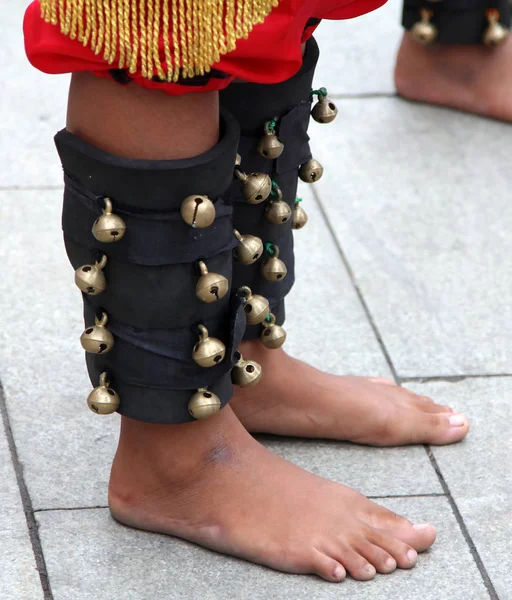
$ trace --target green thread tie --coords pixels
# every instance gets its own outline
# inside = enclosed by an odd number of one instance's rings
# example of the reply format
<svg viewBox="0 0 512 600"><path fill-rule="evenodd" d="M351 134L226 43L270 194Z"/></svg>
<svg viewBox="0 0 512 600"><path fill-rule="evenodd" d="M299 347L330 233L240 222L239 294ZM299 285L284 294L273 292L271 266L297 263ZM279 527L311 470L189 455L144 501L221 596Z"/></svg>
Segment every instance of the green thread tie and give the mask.
<svg viewBox="0 0 512 600"><path fill-rule="evenodd" d="M264 245L265 249L270 256L273 256L275 253L275 251L273 243L269 242L266 242Z"/></svg>
<svg viewBox="0 0 512 600"><path fill-rule="evenodd" d="M304 200L301 198L296 198L295 202L295 206L297 206Z"/></svg>
<svg viewBox="0 0 512 600"><path fill-rule="evenodd" d="M275 196L277 195L277 191L280 189L278 185L275 181L272 181L272 186L271 193L270 191L271 196Z"/></svg>
<svg viewBox="0 0 512 600"><path fill-rule="evenodd" d="M313 90L311 91L311 95L322 96L326 97L328 93L326 88L322 87L317 90Z"/></svg>
<svg viewBox="0 0 512 600"><path fill-rule="evenodd" d="M265 131L269 132L267 133L275 134L276 122L276 120L274 119L270 119L265 125Z"/></svg>
<svg viewBox="0 0 512 600"><path fill-rule="evenodd" d="M271 315L268 315L265 319L265 320L267 323L271 323L272 319Z"/></svg>

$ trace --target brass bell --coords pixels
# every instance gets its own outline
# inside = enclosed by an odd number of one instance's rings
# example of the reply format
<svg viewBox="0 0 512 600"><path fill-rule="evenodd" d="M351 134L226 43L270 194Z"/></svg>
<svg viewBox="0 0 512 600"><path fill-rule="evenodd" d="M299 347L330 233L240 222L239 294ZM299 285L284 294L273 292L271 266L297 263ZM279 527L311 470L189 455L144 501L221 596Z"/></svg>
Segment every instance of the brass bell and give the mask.
<svg viewBox="0 0 512 600"><path fill-rule="evenodd" d="M287 268L284 262L278 258L279 254L279 249L277 245L272 245L272 254L269 259L262 263L261 271L263 276L266 280L275 282L283 280L286 276L287 272Z"/></svg>
<svg viewBox="0 0 512 600"><path fill-rule="evenodd" d="M423 45L428 45L434 42L437 37L438 33L436 26L430 22L433 12L421 7L420 12L421 20L414 24L411 30L412 37L418 42Z"/></svg>
<svg viewBox="0 0 512 600"><path fill-rule="evenodd" d="M279 139L275 133L275 121L268 121L264 127L264 134L257 144L257 152L265 158L272 160L277 159L282 153L284 149L284 144Z"/></svg>
<svg viewBox="0 0 512 600"><path fill-rule="evenodd" d="M241 356L231 372L231 377L233 384L243 387L247 387L255 385L261 380L262 374L262 367L257 363L253 361L245 361L241 355L238 356Z"/></svg>
<svg viewBox="0 0 512 600"><path fill-rule="evenodd" d="M319 123L324 124L331 123L337 117L338 110L335 104L328 99L327 95L327 91L325 88L321 88L318 92L318 101L312 109L311 114L314 120Z"/></svg>
<svg viewBox="0 0 512 600"><path fill-rule="evenodd" d="M270 194L272 186L271 178L267 174L261 173L253 173L248 175L237 169L235 171L235 176L243 182L242 190L242 194L246 202L250 204L258 204L266 200Z"/></svg>
<svg viewBox="0 0 512 600"><path fill-rule="evenodd" d="M198 327L201 332L200 335L200 339L194 347L192 356L195 362L202 367L212 367L220 363L224 359L226 350L225 345L219 340L217 338L209 337L208 331L204 325L199 325Z"/></svg>
<svg viewBox="0 0 512 600"><path fill-rule="evenodd" d="M255 236L249 235L242 235L236 230L234 230L234 235L239 242L238 246L234 249L234 256L237 261L244 265L250 265L257 261L261 256L263 252L263 243L261 239Z"/></svg>
<svg viewBox="0 0 512 600"><path fill-rule="evenodd" d="M93 390L88 396L87 403L90 409L97 414L104 415L114 413L118 408L120 403L120 399L118 395L110 386L107 373L103 372L100 376L100 385Z"/></svg>
<svg viewBox="0 0 512 600"><path fill-rule="evenodd" d="M265 319L270 313L269 301L264 297L258 294L253 295L251 289L244 285L239 291L243 293L245 296L244 310L246 315L247 324L252 325L258 324L265 320Z"/></svg>
<svg viewBox="0 0 512 600"><path fill-rule="evenodd" d="M278 225L286 223L289 219L291 215L291 209L287 203L283 201L282 193L279 187L276 187L276 191L277 197L269 202L265 210L265 217L270 223Z"/></svg>
<svg viewBox="0 0 512 600"><path fill-rule="evenodd" d="M81 335L80 340L82 346L88 353L101 354L106 353L110 351L114 345L114 338L111 332L106 327L108 320L108 315L104 312L101 319L95 318L95 325L86 329Z"/></svg>
<svg viewBox="0 0 512 600"><path fill-rule="evenodd" d="M104 243L116 242L122 239L126 230L126 226L122 218L112 213L112 201L108 198L104 198L105 206L103 213L94 223L92 229L92 233L97 240Z"/></svg>
<svg viewBox="0 0 512 600"><path fill-rule="evenodd" d="M499 20L500 14L498 10L494 9L488 9L486 12L486 17L489 24L484 33L483 40L485 44L490 47L496 47L502 44L507 38L509 34L509 29L500 23Z"/></svg>
<svg viewBox="0 0 512 600"><path fill-rule="evenodd" d="M306 224L308 220L308 217L306 212L300 205L299 201L296 201L293 211L292 229L297 230L302 229Z"/></svg>
<svg viewBox="0 0 512 600"><path fill-rule="evenodd" d="M207 268L204 262L200 260L199 265L202 274L196 286L196 296L202 301L206 303L213 303L223 298L229 290L229 283L227 278L222 275L215 273L210 273Z"/></svg>
<svg viewBox="0 0 512 600"><path fill-rule="evenodd" d="M313 183L317 181L322 177L323 173L323 167L318 161L314 159L310 159L300 167L299 172L299 176L301 180L307 183Z"/></svg>
<svg viewBox="0 0 512 600"><path fill-rule="evenodd" d="M190 195L182 202L180 212L183 219L186 223L194 228L204 228L208 227L214 222L216 213L214 204L206 195Z"/></svg>
<svg viewBox="0 0 512 600"><path fill-rule="evenodd" d="M221 408L221 401L214 393L209 391L205 388L199 388L195 394L189 399L188 408L189 414L194 418L200 420L209 418L219 412Z"/></svg>
<svg viewBox="0 0 512 600"><path fill-rule="evenodd" d="M75 271L75 283L81 291L89 295L97 295L103 292L106 288L106 280L102 271L107 263L107 258L104 254L100 262L96 261L94 265L89 264L83 265Z"/></svg>
<svg viewBox="0 0 512 600"><path fill-rule="evenodd" d="M271 313L262 324L264 328L260 336L260 340L267 349L278 349L285 343L287 335L285 330L281 326L276 324L275 316Z"/></svg>
<svg viewBox="0 0 512 600"><path fill-rule="evenodd" d="M240 166L242 161L241 155L238 153L237 152L235 162L235 166Z"/></svg>

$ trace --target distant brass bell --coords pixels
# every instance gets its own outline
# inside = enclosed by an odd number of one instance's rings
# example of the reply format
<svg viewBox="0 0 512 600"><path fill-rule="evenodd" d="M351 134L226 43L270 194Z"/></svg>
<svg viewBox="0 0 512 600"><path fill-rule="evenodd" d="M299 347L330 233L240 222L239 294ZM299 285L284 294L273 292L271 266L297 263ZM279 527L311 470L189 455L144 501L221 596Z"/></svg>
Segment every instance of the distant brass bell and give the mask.
<svg viewBox="0 0 512 600"><path fill-rule="evenodd" d="M265 158L272 160L277 159L282 153L284 149L284 144L279 139L275 133L273 123L270 121L265 123L263 136L259 141L257 145L257 152Z"/></svg>
<svg viewBox="0 0 512 600"><path fill-rule="evenodd" d="M499 22L500 14L498 10L494 9L488 9L486 12L486 17L489 24L484 33L483 40L486 45L490 47L496 47L502 44L507 38L510 32L508 28L503 25Z"/></svg>
<svg viewBox="0 0 512 600"><path fill-rule="evenodd" d="M324 124L331 123L337 117L338 110L335 104L328 99L326 88L320 88L318 96L318 101L312 109L311 114L314 120L319 123Z"/></svg>
<svg viewBox="0 0 512 600"><path fill-rule="evenodd" d="M222 275L215 273L210 273L207 268L204 262L200 260L199 265L202 274L196 286L196 296L202 301L206 303L213 303L223 298L229 290L229 283L227 278Z"/></svg>
<svg viewBox="0 0 512 600"><path fill-rule="evenodd" d="M318 161L314 159L310 159L304 164L300 167L299 172L299 176L301 180L307 183L313 183L317 181L322 177L323 173L323 167Z"/></svg>
<svg viewBox="0 0 512 600"><path fill-rule="evenodd" d="M421 20L414 24L411 30L412 37L418 42L423 45L428 45L434 42L437 37L438 33L436 26L430 22L433 12L421 7L420 12Z"/></svg>
<svg viewBox="0 0 512 600"><path fill-rule="evenodd" d="M290 207L283 199L282 193L279 187L276 188L277 197L269 202L265 210L265 218L271 223L277 225L286 223L289 219L292 212Z"/></svg>
<svg viewBox="0 0 512 600"><path fill-rule="evenodd" d="M269 303L267 299L261 295L253 294L249 287L243 286L239 291L243 293L245 296L244 310L246 315L247 324L252 325L258 324L265 320L265 318L269 315L270 311Z"/></svg>
<svg viewBox="0 0 512 600"><path fill-rule="evenodd" d="M87 352L97 354L103 354L109 352L114 345L114 338L111 332L106 327L108 320L108 315L104 312L101 319L95 318L95 325L86 329L82 334L80 338L81 345Z"/></svg>
<svg viewBox="0 0 512 600"><path fill-rule="evenodd" d="M204 228L208 227L214 222L216 213L214 204L212 202L207 196L201 195L190 195L182 202L180 211L183 219L187 224L194 228Z"/></svg>
<svg viewBox="0 0 512 600"><path fill-rule="evenodd" d="M89 295L97 295L103 292L106 288L106 280L102 271L107 263L107 258L104 254L99 264L97 261L94 265L89 264L79 267L75 272L75 283L81 291Z"/></svg>
<svg viewBox="0 0 512 600"><path fill-rule="evenodd" d="M235 166L240 166L242 161L241 155L238 153L237 152L235 162Z"/></svg>
<svg viewBox="0 0 512 600"><path fill-rule="evenodd" d="M120 399L118 395L110 386L107 373L103 372L100 376L100 385L93 390L88 396L87 403L90 409L97 414L105 415L114 413L118 408L120 403Z"/></svg>
<svg viewBox="0 0 512 600"><path fill-rule="evenodd" d="M278 258L279 256L279 249L277 245L273 245L273 250L274 254L267 260L262 264L261 271L263 276L266 280L275 282L283 280L286 276L287 272L287 268L284 262Z"/></svg>
<svg viewBox="0 0 512 600"><path fill-rule="evenodd" d="M307 212L302 208L297 201L293 210L293 214L292 229L297 230L302 229L306 224L308 220Z"/></svg>
<svg viewBox="0 0 512 600"><path fill-rule="evenodd" d="M198 327L201 331L199 343L198 341L194 347L192 356L195 362L202 367L212 367L220 363L224 359L226 350L225 345L219 340L217 338L209 337L208 331L204 325L199 325Z"/></svg>
<svg viewBox="0 0 512 600"><path fill-rule="evenodd" d="M94 236L98 241L106 243L116 242L122 239L126 230L126 226L122 218L112 213L112 201L108 198L104 198L105 206L103 210L103 214L93 223L92 232Z"/></svg>
<svg viewBox="0 0 512 600"><path fill-rule="evenodd" d="M250 265L257 261L261 256L263 252L263 243L261 239L255 236L249 235L242 235L236 230L234 230L234 234L239 242L238 246L234 250L234 256L237 261L244 265Z"/></svg>
<svg viewBox="0 0 512 600"><path fill-rule="evenodd" d="M270 194L272 183L269 175L262 173L253 173L248 175L236 169L235 174L243 183L242 190L242 194L246 202L250 204L258 204L266 200Z"/></svg>
<svg viewBox="0 0 512 600"><path fill-rule="evenodd" d="M285 330L281 326L276 324L275 320L275 316L271 313L269 317L262 324L264 328L260 336L260 340L267 349L278 349L285 343L287 335Z"/></svg>
<svg viewBox="0 0 512 600"><path fill-rule="evenodd" d="M261 380L262 374L262 369L260 365L253 361L245 361L241 355L239 355L240 357L237 363L231 371L231 377L233 384L243 387L247 387L255 385Z"/></svg>
<svg viewBox="0 0 512 600"><path fill-rule="evenodd" d="M214 393L209 391L205 388L199 388L195 394L189 399L188 408L189 414L194 418L200 420L209 418L219 412L221 408L221 401Z"/></svg>

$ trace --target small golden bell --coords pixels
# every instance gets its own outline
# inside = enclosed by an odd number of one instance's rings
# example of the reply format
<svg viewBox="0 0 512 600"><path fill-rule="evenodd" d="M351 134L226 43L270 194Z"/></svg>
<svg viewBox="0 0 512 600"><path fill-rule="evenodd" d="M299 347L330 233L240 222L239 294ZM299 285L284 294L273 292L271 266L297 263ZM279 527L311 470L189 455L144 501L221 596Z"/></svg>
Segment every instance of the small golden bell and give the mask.
<svg viewBox="0 0 512 600"><path fill-rule="evenodd" d="M242 235L236 230L234 230L234 235L239 242L238 246L234 249L234 256L237 261L244 265L250 265L257 261L261 256L263 252L263 244L261 239L255 236L249 235Z"/></svg>
<svg viewBox="0 0 512 600"><path fill-rule="evenodd" d="M205 388L199 388L195 394L189 399L188 408L189 414L194 418L200 420L209 418L219 412L221 408L221 401L214 393L209 391Z"/></svg>
<svg viewBox="0 0 512 600"><path fill-rule="evenodd" d="M190 195L182 202L180 211L183 219L186 223L194 228L204 228L208 227L214 222L216 213L214 204L212 202L207 196L201 195Z"/></svg>
<svg viewBox="0 0 512 600"><path fill-rule="evenodd" d="M242 190L242 194L246 202L250 204L258 204L266 200L270 194L272 183L269 175L262 173L253 173L248 175L236 169L235 174L243 183Z"/></svg>
<svg viewBox="0 0 512 600"><path fill-rule="evenodd" d="M265 210L265 217L270 223L278 225L286 223L289 219L291 215L291 209L287 203L283 201L283 197L280 188L276 186L275 190L276 190L277 197L269 202Z"/></svg>
<svg viewBox="0 0 512 600"><path fill-rule="evenodd" d="M273 253L269 259L262 263L261 271L263 276L266 280L275 282L283 280L286 276L287 272L287 268L284 262L278 258L279 254L279 247L271 244Z"/></svg>
<svg viewBox="0 0 512 600"><path fill-rule="evenodd" d="M120 399L117 393L113 389L109 387L108 376L106 372L103 372L100 376L100 385L93 390L88 396L87 403L90 409L97 414L105 415L114 413L118 408L120 403Z"/></svg>
<svg viewBox="0 0 512 600"><path fill-rule="evenodd" d="M264 134L257 144L257 152L265 158L272 160L277 159L282 153L284 149L284 145L275 134L275 122L269 120L264 127Z"/></svg>
<svg viewBox="0 0 512 600"><path fill-rule="evenodd" d="M241 155L238 153L237 152L235 162L235 166L240 166L242 161Z"/></svg>
<svg viewBox="0 0 512 600"><path fill-rule="evenodd" d="M241 355L237 363L231 371L231 377L233 384L243 387L247 387L255 385L261 380L262 374L262 369L259 364L253 361L245 361Z"/></svg>
<svg viewBox="0 0 512 600"><path fill-rule="evenodd" d="M314 159L310 159L304 164L300 167L299 172L299 176L301 180L307 183L313 183L317 181L322 177L323 173L323 167L318 161Z"/></svg>
<svg viewBox="0 0 512 600"><path fill-rule="evenodd" d="M331 123L337 117L338 110L335 104L328 99L327 94L327 90L324 88L320 88L318 95L318 101L312 109L311 114L314 120L319 123L324 124Z"/></svg>
<svg viewBox="0 0 512 600"><path fill-rule="evenodd" d="M195 362L202 367L212 367L220 363L224 359L226 350L225 345L219 340L217 338L209 337L208 331L204 325L199 325L198 327L201 332L200 335L200 339L194 347L192 356Z"/></svg>
<svg viewBox="0 0 512 600"><path fill-rule="evenodd" d="M101 260L93 265L89 264L79 267L75 272L75 283L81 291L89 295L97 295L103 292L106 288L106 280L102 271L107 263L107 258L104 254Z"/></svg>
<svg viewBox="0 0 512 600"><path fill-rule="evenodd" d="M262 324L264 328L260 336L260 340L267 349L278 349L285 343L287 335L285 330L281 326L276 324L275 317L272 312Z"/></svg>
<svg viewBox="0 0 512 600"><path fill-rule="evenodd" d="M420 12L421 20L414 24L411 30L412 37L418 42L423 45L428 45L434 42L437 37L438 33L436 26L429 22L433 12L421 7Z"/></svg>
<svg viewBox="0 0 512 600"><path fill-rule="evenodd" d="M251 289L244 285L239 291L245 295L244 309L246 316L247 324L252 325L258 324L265 320L265 319L270 313L269 301L264 297L258 294L253 295Z"/></svg>
<svg viewBox="0 0 512 600"><path fill-rule="evenodd" d="M202 301L206 303L213 303L223 298L229 290L229 283L226 277L216 273L210 273L207 268L204 262L200 260L199 265L202 274L196 285L196 296Z"/></svg>
<svg viewBox="0 0 512 600"><path fill-rule="evenodd" d="M81 345L88 353L101 354L109 352L114 345L114 338L111 332L106 327L108 320L107 313L103 312L101 320L96 317L95 320L95 325L86 329L82 334L80 338Z"/></svg>
<svg viewBox="0 0 512 600"><path fill-rule="evenodd" d="M496 47L502 44L507 38L510 30L499 22L500 14L498 10L494 9L488 9L486 12L486 17L489 24L484 33L483 40L485 44L490 47Z"/></svg>
<svg viewBox="0 0 512 600"><path fill-rule="evenodd" d="M105 208L103 209L103 213L94 223L92 229L92 233L97 240L104 243L116 242L122 239L126 230L126 226L122 218L112 213L112 201L108 198L104 198Z"/></svg>
<svg viewBox="0 0 512 600"><path fill-rule="evenodd" d="M294 208L293 212L292 229L297 230L302 229L306 224L308 220L307 212L300 206L299 202L296 202Z"/></svg>

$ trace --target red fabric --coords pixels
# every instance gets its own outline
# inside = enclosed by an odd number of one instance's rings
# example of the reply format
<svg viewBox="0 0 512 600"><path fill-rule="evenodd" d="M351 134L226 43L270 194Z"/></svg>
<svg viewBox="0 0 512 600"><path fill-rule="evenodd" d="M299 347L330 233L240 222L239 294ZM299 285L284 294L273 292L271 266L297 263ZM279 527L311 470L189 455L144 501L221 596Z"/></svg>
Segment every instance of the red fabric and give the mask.
<svg viewBox="0 0 512 600"><path fill-rule="evenodd" d="M236 77L250 82L261 83L276 83L288 79L298 71L302 63L301 44L312 35L316 26L305 28L310 18L339 20L353 18L379 8L387 0L281 0L278 7L273 10L264 23L255 27L247 40L240 39L235 50L223 56L213 67L229 75L226 79L212 79L203 86L193 86L155 82L144 78L139 72L132 76L137 84L147 88L161 89L173 95L193 92L224 89ZM32 65L43 72L52 74L88 71L108 77L108 71L117 65L110 65L90 49L60 33L59 27L46 23L41 19L39 0L30 3L25 15L24 28L26 54Z"/></svg>

